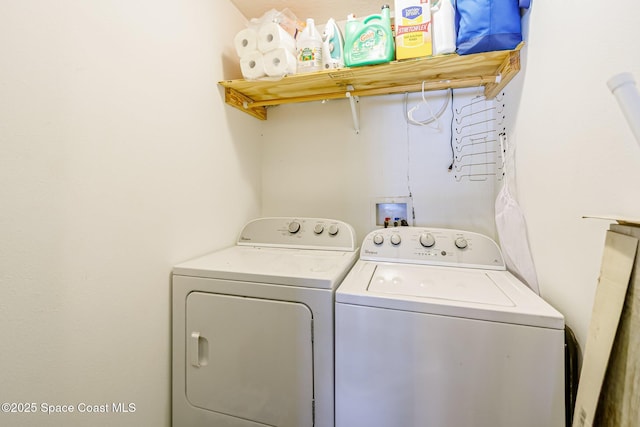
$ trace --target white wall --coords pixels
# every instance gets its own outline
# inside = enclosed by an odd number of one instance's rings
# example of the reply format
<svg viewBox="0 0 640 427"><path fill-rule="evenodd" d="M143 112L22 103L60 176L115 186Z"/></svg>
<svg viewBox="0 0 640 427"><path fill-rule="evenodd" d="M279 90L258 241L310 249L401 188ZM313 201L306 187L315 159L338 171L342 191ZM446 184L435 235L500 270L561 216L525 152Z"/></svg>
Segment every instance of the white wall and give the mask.
<svg viewBox="0 0 640 427"><path fill-rule="evenodd" d="M84 426L89 425L166 426L170 425L170 271L172 264L233 242L242 223L260 213L260 134L257 120L226 107L217 80L234 77L232 37L244 24L244 18L226 2L202 0L163 0L83 1L7 0L0 5L0 287L0 402L30 402L60 405L134 403L137 411L132 414L0 414L1 426Z"/></svg>
<svg viewBox="0 0 640 427"><path fill-rule="evenodd" d="M640 218L640 199L636 193L640 176L640 150L605 84L608 78L621 71L632 71L640 82L640 58L634 46L640 35L637 19L640 14L640 5L629 0L610 8L596 2L554 2L538 0L525 18L527 44L522 53L523 70L506 89L506 125L511 145L516 147L517 195L528 220L528 232L543 296L562 312L584 347L608 221L582 220L581 215L614 213ZM264 130L263 213L270 214L338 217L352 223L361 239L371 228L370 200L377 197L408 195L406 172L410 171L417 225L464 228L494 236L493 203L494 188L487 183L455 184L447 171L447 136L411 127L408 135L401 111L402 96L362 98L360 105L362 133L354 135L348 101L286 105L271 109Z"/></svg>
<svg viewBox="0 0 640 427"><path fill-rule="evenodd" d="M605 82L616 73L630 71L640 81L640 57L635 46L640 37L640 28L637 24L640 13L640 5L636 2L625 0L609 8L595 1L567 2L534 1L529 18L528 46L525 50L525 71L513 85L522 89L515 128L511 139L517 143L517 172L519 200L527 216L531 245L543 295L565 314L568 325L574 329L581 344L585 344L599 271L607 221L581 219L582 215L616 214L623 217L640 217L640 198L638 192L640 177L640 149Z"/></svg>
<svg viewBox="0 0 640 427"><path fill-rule="evenodd" d="M448 170L452 160L451 141L452 107L459 110L477 95L478 90L455 91L453 104L448 105L439 122L439 128L408 126L404 118L404 95L361 98L359 104L360 133L356 135L348 100L340 100L281 106L268 110L269 118L264 126L263 213L269 215L317 216L342 219L353 225L360 240L375 227L373 219L373 203L383 198L406 197L411 193L415 212L415 225L466 229L494 236L495 228L493 218L496 181L492 176L483 181L457 180L455 171ZM449 98L446 90L427 94L427 99L435 114ZM426 120L429 116L427 106L422 105L415 115L415 119ZM411 94L408 101L409 108L420 104L421 94ZM457 134L454 120L454 147Z"/></svg>

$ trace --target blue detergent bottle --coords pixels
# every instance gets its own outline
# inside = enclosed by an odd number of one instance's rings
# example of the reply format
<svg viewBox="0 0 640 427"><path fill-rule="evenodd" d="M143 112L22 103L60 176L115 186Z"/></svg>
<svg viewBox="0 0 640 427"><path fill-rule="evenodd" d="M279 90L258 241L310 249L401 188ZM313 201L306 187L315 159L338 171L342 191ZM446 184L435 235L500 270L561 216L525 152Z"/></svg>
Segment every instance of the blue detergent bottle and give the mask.
<svg viewBox="0 0 640 427"><path fill-rule="evenodd" d="M359 22L351 14L347 19L345 30L345 65L351 67L384 63L392 61L395 55L395 45L391 28L390 10L389 5L384 5L381 10L381 14L371 15L365 18L363 22Z"/></svg>

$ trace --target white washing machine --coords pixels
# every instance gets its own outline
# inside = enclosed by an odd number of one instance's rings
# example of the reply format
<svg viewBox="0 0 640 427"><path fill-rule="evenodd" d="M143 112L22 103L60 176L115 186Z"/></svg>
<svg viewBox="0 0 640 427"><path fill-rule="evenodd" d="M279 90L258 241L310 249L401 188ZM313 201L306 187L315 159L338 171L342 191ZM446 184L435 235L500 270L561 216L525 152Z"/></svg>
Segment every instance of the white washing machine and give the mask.
<svg viewBox="0 0 640 427"><path fill-rule="evenodd" d="M354 228L342 221L313 218L263 218L248 223L240 234L236 245L175 266L173 270L173 301L172 420L175 427L265 427L334 427L334 291L358 258Z"/></svg>
<svg viewBox="0 0 640 427"><path fill-rule="evenodd" d="M444 229L400 227L374 231L365 238L358 261L336 292L336 427L559 427L565 425L564 398L564 317L507 271L499 248L490 238L474 233Z"/></svg>

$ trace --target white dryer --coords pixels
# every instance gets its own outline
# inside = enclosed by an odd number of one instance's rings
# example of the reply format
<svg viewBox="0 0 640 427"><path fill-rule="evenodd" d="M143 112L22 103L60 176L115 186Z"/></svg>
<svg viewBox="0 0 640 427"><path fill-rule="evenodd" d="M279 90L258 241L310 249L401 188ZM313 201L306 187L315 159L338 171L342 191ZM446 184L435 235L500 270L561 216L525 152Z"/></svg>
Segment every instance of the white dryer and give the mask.
<svg viewBox="0 0 640 427"><path fill-rule="evenodd" d="M358 258L354 228L342 221L313 218L261 218L247 224L240 234L236 245L175 266L173 270L173 301L172 420L175 427L259 427L268 426L291 427L334 427L334 291Z"/></svg>
<svg viewBox="0 0 640 427"><path fill-rule="evenodd" d="M499 248L490 238L479 234L445 229L399 227L374 231L367 236L362 244L360 258L336 292L336 427L564 427L564 317L507 271Z"/></svg>

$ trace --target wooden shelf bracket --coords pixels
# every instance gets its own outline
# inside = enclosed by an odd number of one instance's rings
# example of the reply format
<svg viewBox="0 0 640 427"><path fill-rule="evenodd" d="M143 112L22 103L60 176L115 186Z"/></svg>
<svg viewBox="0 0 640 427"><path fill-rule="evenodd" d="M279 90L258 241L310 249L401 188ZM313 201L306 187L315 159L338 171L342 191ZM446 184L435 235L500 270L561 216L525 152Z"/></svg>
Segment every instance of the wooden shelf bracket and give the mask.
<svg viewBox="0 0 640 427"><path fill-rule="evenodd" d="M267 116L266 107L262 106L253 106L254 101L250 98L232 88L227 87L225 90L225 102L230 105L261 120L266 120Z"/></svg>

